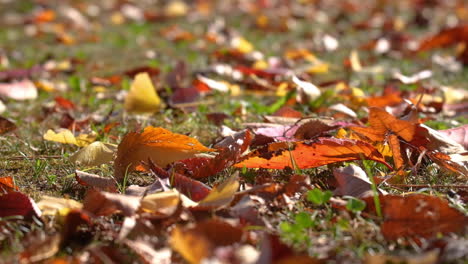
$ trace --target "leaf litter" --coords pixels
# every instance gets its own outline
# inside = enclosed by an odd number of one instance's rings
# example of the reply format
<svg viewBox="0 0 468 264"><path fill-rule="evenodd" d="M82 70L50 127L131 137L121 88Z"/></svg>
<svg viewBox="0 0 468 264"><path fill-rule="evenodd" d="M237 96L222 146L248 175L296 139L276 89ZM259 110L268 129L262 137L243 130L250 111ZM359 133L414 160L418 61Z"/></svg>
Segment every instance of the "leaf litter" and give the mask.
<svg viewBox="0 0 468 264"><path fill-rule="evenodd" d="M0 36L5 43L0 50L0 75L2 162L0 181L0 223L3 262L114 263L377 263L396 262L419 263L463 263L466 258L468 153L467 148L467 100L464 73L468 57L467 8L462 1L343 1L175 1L155 3L130 1L124 3L87 1L78 4L68 0L56 6L45 3L25 5L19 1L5 1L0 23L7 33Z"/></svg>

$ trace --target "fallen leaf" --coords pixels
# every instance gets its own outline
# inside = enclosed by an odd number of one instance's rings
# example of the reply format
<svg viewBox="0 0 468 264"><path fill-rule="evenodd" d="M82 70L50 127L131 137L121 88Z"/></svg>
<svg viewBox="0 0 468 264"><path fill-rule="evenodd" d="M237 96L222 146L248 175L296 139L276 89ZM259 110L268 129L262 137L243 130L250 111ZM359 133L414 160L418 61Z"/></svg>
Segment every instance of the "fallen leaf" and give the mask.
<svg viewBox="0 0 468 264"><path fill-rule="evenodd" d="M243 234L243 230L239 228L217 219L210 219L196 223L195 227L187 228L183 228L179 226L176 227L172 230L170 238L170 244L172 248L184 257L184 259L190 263L199 263L213 255L214 251L216 247L228 246L241 241Z"/></svg>
<svg viewBox="0 0 468 264"><path fill-rule="evenodd" d="M179 161L174 163L172 170L192 178L199 179L206 178L214 175L231 166L239 161L241 155L246 151L253 139L253 133L248 130L243 130L225 138L213 147L218 150L218 154L214 158L198 157Z"/></svg>
<svg viewBox="0 0 468 264"><path fill-rule="evenodd" d="M424 71L419 72L410 76L406 76L400 73L401 72L396 72L393 74L393 78L395 78L405 84L411 84L416 83L424 79L426 79L431 78L433 74L432 71L428 70L424 70Z"/></svg>
<svg viewBox="0 0 468 264"><path fill-rule="evenodd" d="M372 107L370 108L369 119L370 127L350 127L350 129L363 135L374 141L384 141L387 133L389 131L394 133L402 138L407 141L411 141L414 136L416 128L416 124L409 121L403 120L398 119L390 114L384 110L379 108Z"/></svg>
<svg viewBox="0 0 468 264"><path fill-rule="evenodd" d="M9 81L21 79L27 79L43 71L44 71L44 67L39 65L36 65L32 67L27 69L12 69L0 71L0 81Z"/></svg>
<svg viewBox="0 0 468 264"><path fill-rule="evenodd" d="M211 189L204 184L196 180L190 178L181 174L174 172L169 173L165 170L153 163L150 158L149 163L149 168L152 173L162 179L168 179L172 187L176 189L182 194L186 195L192 200L196 202L200 201L206 197L209 193Z"/></svg>
<svg viewBox="0 0 468 264"><path fill-rule="evenodd" d="M203 152L212 151L212 149L205 147L196 139L183 135L173 133L163 128L157 128L149 126L145 128L142 133L134 132L127 134L122 140L118 147L117 156L114 162L114 174L116 179L120 181L124 178L125 174L132 171L139 165L141 161L146 161L150 159L157 165L163 167L172 162L184 159L195 157L195 155Z"/></svg>
<svg viewBox="0 0 468 264"><path fill-rule="evenodd" d="M333 174L338 183L338 187L334 192L335 195L347 196L351 196L355 197L360 198L373 195L372 188L372 184L368 177L366 173L361 167L352 164L345 167L338 168L333 170ZM378 191L383 194L388 194L384 191L379 189Z"/></svg>
<svg viewBox="0 0 468 264"><path fill-rule="evenodd" d="M61 247L68 247L77 244L81 246L84 246L91 242L93 238L90 228L92 224L91 216L85 211L78 209L71 209L65 217L64 224L61 231Z"/></svg>
<svg viewBox="0 0 468 264"><path fill-rule="evenodd" d="M114 159L114 154L117 148L114 144L108 144L96 141L81 149L74 154L70 157L70 161L77 164L77 165L90 167L97 166L110 162Z"/></svg>
<svg viewBox="0 0 468 264"><path fill-rule="evenodd" d="M143 263L152 264L168 264L172 263L171 258L172 253L169 248L155 249L153 245L149 242L144 240L130 240L126 239L122 242L133 250L139 256Z"/></svg>
<svg viewBox="0 0 468 264"><path fill-rule="evenodd" d="M40 217L42 213L35 203L31 198L24 194L20 192L10 192L0 196L0 217L18 216L22 216L26 219L31 219L33 216Z"/></svg>
<svg viewBox="0 0 468 264"><path fill-rule="evenodd" d="M321 90L316 86L312 83L300 80L295 74L292 78L292 81L296 84L297 88L297 96L296 100L299 102L303 103L307 103L313 101L318 98L321 94Z"/></svg>
<svg viewBox="0 0 468 264"><path fill-rule="evenodd" d="M58 215L62 216L66 216L70 210L76 209L80 209L84 206L81 203L72 199L60 198L45 195L40 198L42 199L37 203L38 208L42 211L43 215L55 216Z"/></svg>
<svg viewBox="0 0 468 264"><path fill-rule="evenodd" d="M19 257L22 263L36 263L47 259L54 256L60 249L61 236L57 233L49 236L44 234L38 235L33 233L34 237L31 238L31 242L20 254L19 252Z"/></svg>
<svg viewBox="0 0 468 264"><path fill-rule="evenodd" d="M442 30L433 36L427 38L421 41L418 48L419 52L432 50L438 48L443 48L459 43L463 43L466 45L468 42L468 25L461 24L457 26L445 29ZM465 48L464 52L461 54L459 56L460 61L464 63L468 63L468 50Z"/></svg>
<svg viewBox="0 0 468 264"><path fill-rule="evenodd" d="M353 160L370 159L381 163L391 168L385 161L383 156L370 144L362 141L346 139L326 138L319 138L312 142L284 142L272 143L247 155L243 161L233 166L237 167L279 169L284 169L287 167L294 169L296 166L301 169L317 167L333 163Z"/></svg>
<svg viewBox="0 0 468 264"><path fill-rule="evenodd" d="M220 184L212 188L209 194L202 200L198 202L197 208L218 209L227 205L234 199L234 195L238 190L239 186L238 175L238 171Z"/></svg>
<svg viewBox="0 0 468 264"><path fill-rule="evenodd" d="M420 254L402 255L398 255L376 254L367 254L364 258L364 264L380 264L395 263L418 264L433 264L438 263L439 254L438 250L431 250L433 251L425 252Z"/></svg>
<svg viewBox="0 0 468 264"><path fill-rule="evenodd" d="M16 186L12 177L10 176L6 176L4 177L0 177L0 193L6 193L10 192L17 191L19 190L18 186Z"/></svg>
<svg viewBox="0 0 468 264"><path fill-rule="evenodd" d="M466 149L462 145L455 141L449 136L445 134L431 128L421 123L416 130L416 134L414 138L411 142L413 145L420 146L432 151L438 151L447 154L458 154L466 152Z"/></svg>
<svg viewBox="0 0 468 264"><path fill-rule="evenodd" d="M98 135L93 132L89 134L79 134L79 135L75 137L71 131L67 129L60 129L58 133L54 132L54 131L49 129L43 137L45 140L52 141L65 144L71 144L82 147L87 146L93 142L97 137L97 136Z"/></svg>
<svg viewBox="0 0 468 264"><path fill-rule="evenodd" d="M132 196L126 195L99 191L95 189L89 189L86 194L83 203L83 209L97 216L102 216L111 215L115 213L120 212L126 216L133 216L136 212L140 206L141 197Z"/></svg>
<svg viewBox="0 0 468 264"><path fill-rule="evenodd" d="M301 140L309 140L317 137L322 136L328 132L330 132L339 128L339 126L337 125L330 124L330 122L325 122L324 120L316 119L315 120L311 120L305 123L300 125L297 129L294 134L294 138Z"/></svg>
<svg viewBox="0 0 468 264"><path fill-rule="evenodd" d="M177 209L180 203L180 193L175 190L168 190L170 191L161 192L147 195L142 199L140 209L144 212L151 213L156 215L169 216L173 214Z"/></svg>
<svg viewBox="0 0 468 264"><path fill-rule="evenodd" d="M443 130L439 130L438 132L446 137L450 138L452 140L461 145L466 149L468 149L468 124L462 126L450 129Z"/></svg>
<svg viewBox="0 0 468 264"><path fill-rule="evenodd" d="M107 177L103 177L95 174L87 173L82 171L76 170L75 173L75 177L78 183L84 186L92 187L103 191L113 192L117 192L116 183L114 179Z"/></svg>
<svg viewBox="0 0 468 264"><path fill-rule="evenodd" d="M22 80L24 81L20 81L9 83L0 83L0 95L16 100L29 100L36 99L38 95L38 93L37 89L35 85L32 81L28 80Z"/></svg>
<svg viewBox="0 0 468 264"><path fill-rule="evenodd" d="M145 113L153 113L161 108L161 100L156 92L148 73L144 72L136 75L134 80L131 85L130 90L125 99L124 106L126 111L132 112Z"/></svg>
<svg viewBox="0 0 468 264"><path fill-rule="evenodd" d="M315 259L309 256L295 253L294 249L284 244L278 235L264 234L260 247L261 253L256 263L259 264L268 264L272 263L277 264L291 264L296 263L313 264L317 264L322 262L317 259Z"/></svg>
<svg viewBox="0 0 468 264"><path fill-rule="evenodd" d="M0 117L0 135L5 134L9 132L13 131L17 129L17 126L13 122L6 118L2 117Z"/></svg>
<svg viewBox="0 0 468 264"><path fill-rule="evenodd" d="M468 217L456 209L450 206L446 200L438 197L421 194L412 194L407 196L391 195L379 195L383 218L383 222L381 226L382 233L386 239L393 240L403 237L416 239L425 238L432 238L440 234L454 233L463 231L468 220ZM373 201L373 197L364 198L367 204L366 211L371 212L375 212L375 206Z"/></svg>

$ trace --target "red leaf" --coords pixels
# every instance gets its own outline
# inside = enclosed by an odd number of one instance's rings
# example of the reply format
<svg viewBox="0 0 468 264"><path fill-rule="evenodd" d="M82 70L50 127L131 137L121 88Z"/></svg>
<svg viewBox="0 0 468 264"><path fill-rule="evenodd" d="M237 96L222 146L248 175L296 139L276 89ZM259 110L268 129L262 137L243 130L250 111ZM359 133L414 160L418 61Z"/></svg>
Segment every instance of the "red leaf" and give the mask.
<svg viewBox="0 0 468 264"><path fill-rule="evenodd" d="M169 179L171 186L178 190L178 191L192 199L192 200L197 202L201 200L206 197L209 193L211 189L204 184L198 181L191 179L188 177L183 175L176 172L172 173L171 174L155 164L150 160L149 165L149 169L157 176L163 179Z"/></svg>
<svg viewBox="0 0 468 264"><path fill-rule="evenodd" d="M35 216L40 216L41 213L34 201L26 195L20 192L9 192L11 193L4 194L0 196L0 217L17 216L22 216L25 218L29 218Z"/></svg>
<svg viewBox="0 0 468 264"><path fill-rule="evenodd" d="M272 143L265 147L251 153L241 162L235 165L235 167L260 168L277 169L294 168L292 161L293 159L297 167L301 169L317 167L333 163L353 160L368 159L379 162L390 168L392 167L384 161L384 157L370 144L362 141L346 139L326 138L320 138L313 142L284 142Z"/></svg>
<svg viewBox="0 0 468 264"><path fill-rule="evenodd" d="M244 130L226 138L213 147L218 150L219 154L213 158L203 158L205 157L187 159L175 163L173 169L177 172L191 177L197 179L205 178L216 174L238 162L240 156L248 147L252 141L253 135L249 130Z"/></svg>

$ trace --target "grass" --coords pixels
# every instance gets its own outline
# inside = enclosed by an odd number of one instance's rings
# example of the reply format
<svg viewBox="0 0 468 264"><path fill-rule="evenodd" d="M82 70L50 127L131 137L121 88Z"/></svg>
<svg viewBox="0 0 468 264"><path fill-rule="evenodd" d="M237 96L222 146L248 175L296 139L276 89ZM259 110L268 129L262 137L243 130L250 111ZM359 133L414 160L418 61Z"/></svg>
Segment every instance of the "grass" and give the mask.
<svg viewBox="0 0 468 264"><path fill-rule="evenodd" d="M74 113L78 119L95 114L103 116L108 115L108 122L122 123L107 135L100 135L102 141L117 144L126 133L147 125L162 126L174 132L191 135L209 147L219 139L218 128L207 120L205 114L209 112L223 112L233 116L224 123L234 129L243 127L243 122L257 122L262 120L262 115L271 114L286 102L287 97L280 98L255 94L244 94L238 98L216 93L209 98L214 104L198 106L197 110L189 113L176 109L167 109L148 117L129 115L124 112L121 102L117 102L112 98L122 89L128 89L131 79L125 78L121 85L108 87L103 95L99 95L89 81L91 77L112 75L141 65L150 65L160 67L162 77L172 71L179 60L185 61L191 71L204 70L214 61L212 53L220 48L212 43L200 48L192 41L173 42L161 36L160 32L169 26L176 25L195 34L204 32L213 21L213 17L199 19L193 22L180 18L155 23L128 21L121 25L110 24L107 15L102 18L102 28L92 34L99 40L95 43L86 41L73 45L65 45L57 42L54 34L46 33L36 38L24 35L24 25L0 25L0 56L3 52L9 55L10 68L25 68L45 62L49 57L58 62L75 58L81 61L72 74L60 73L50 79L66 84L69 89L64 92L49 92L41 91L37 100L25 102L5 101L9 110L1 115L15 121L18 128L15 132L0 137L0 172L6 176L12 176L22 192L37 200L46 195L61 197L65 196L79 200L83 199L84 189L74 181L75 165L70 163L67 158L79 148L46 141L41 137L50 128L56 128L60 118L59 114L47 114L47 107L52 104L54 96L61 96L74 102L80 109ZM384 240L378 229L378 221L368 220L360 216L360 203L352 199L348 201L350 211L336 211L326 201L316 202L317 197L299 201L297 209L275 211L273 219L280 224L278 230L289 243L313 256L321 256L331 248L337 262L352 259L362 259L366 252L386 252L391 245ZM264 31L252 26L254 18L240 12L225 17L227 23L267 56L282 57L285 48L314 47L316 41L311 36L322 33L339 36L340 48L334 52L317 51L316 55L322 60L330 63L330 73L312 76L317 83L333 80L345 80L369 93L381 92L383 83L391 77L389 72L371 75L351 73L342 66L352 49L369 40L369 32L352 29L350 23L341 21L333 27L313 21L300 20L293 30L281 33ZM406 75L428 68L434 70L433 85L463 86L468 82L468 67L457 73L448 73L440 67L431 65L427 53L418 57L402 58L387 56L379 58L376 62L388 69L396 68ZM6 256L22 250L21 240L41 227L20 222L13 226L7 221L7 233L0 236L2 255ZM420 175L412 175L405 183L416 184L447 185L465 183L460 179L427 164ZM332 176L327 168L302 170L317 186L325 186ZM12 1L3 12L17 12L24 17L36 7L33 1ZM335 99L331 90L310 105L295 107L315 116L314 110L332 103ZM436 129L444 129L467 123L466 116L450 120L437 117L426 124ZM151 183L151 176L132 173L121 188L134 184L143 185ZM404 191L426 192L443 196L449 188L430 189L409 188ZM107 176L113 175L112 165L102 165L89 171ZM241 176L245 182L254 182L257 171L243 170ZM365 64L374 65L365 58L373 59L373 54L360 51L361 59ZM365 166L368 176L379 172L379 166ZM246 116L236 116L235 113L244 104L246 108ZM91 130L100 132L106 124L96 123ZM411 34L420 34L425 31L417 28L409 28ZM409 91L417 89L416 85L408 85L401 88ZM389 187L382 187L390 192L399 193L403 192ZM70 246L62 254L69 254L74 250ZM359 17L350 15L350 21L359 21ZM160 92L163 96L169 92L160 86ZM279 180L283 172L273 172ZM399 247L414 252L416 248ZM209 184L218 181L214 178Z"/></svg>

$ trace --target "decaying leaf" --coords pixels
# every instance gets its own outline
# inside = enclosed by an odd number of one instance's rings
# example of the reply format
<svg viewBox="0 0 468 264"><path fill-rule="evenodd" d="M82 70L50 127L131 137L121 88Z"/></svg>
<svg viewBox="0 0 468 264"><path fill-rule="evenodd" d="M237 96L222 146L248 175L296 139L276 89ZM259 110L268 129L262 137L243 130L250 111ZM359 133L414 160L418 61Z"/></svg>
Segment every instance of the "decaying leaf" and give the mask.
<svg viewBox="0 0 468 264"><path fill-rule="evenodd" d="M79 134L79 135L75 137L71 131L67 129L60 129L58 133L57 133L52 130L48 130L44 135L43 137L45 140L52 141L65 144L70 144L82 147L87 146L93 142L97 137L97 134L93 132L94 133L86 134Z"/></svg>
<svg viewBox="0 0 468 264"><path fill-rule="evenodd" d="M468 219L463 213L450 206L446 200L438 197L421 194L413 194L408 196L390 195L379 195L384 220L381 229L384 236L390 240L395 240L401 237L414 238L412 239L425 238L432 238L440 234L454 233L462 231L466 226ZM366 210L369 212L375 212L375 207L372 196L365 198L367 205Z"/></svg>
<svg viewBox="0 0 468 264"><path fill-rule="evenodd" d="M282 169L288 167L293 169L296 167L301 169L317 167L333 163L354 160L368 159L376 161L386 165L387 167L392 168L385 161L382 155L370 144L362 141L346 139L326 138L319 138L315 141L311 142L284 142L272 143L265 147L248 154L244 160L234 166L236 167Z"/></svg>
<svg viewBox="0 0 468 264"><path fill-rule="evenodd" d="M122 140L118 147L117 156L114 163L114 170L115 178L119 181L123 179L126 173L133 171L141 162L150 159L156 164L163 167L172 162L184 159L195 157L195 155L203 152L212 151L212 149L205 147L196 139L183 135L173 133L163 128L150 127L145 128L142 133L134 132L127 134Z"/></svg>
<svg viewBox="0 0 468 264"><path fill-rule="evenodd" d="M132 112L145 113L153 113L160 109L161 105L161 100L156 92L156 91L147 72L136 74L134 81L132 82L130 90L125 99L124 106L126 111Z"/></svg>
<svg viewBox="0 0 468 264"><path fill-rule="evenodd" d="M70 161L78 165L83 166L90 166L88 167L96 166L107 163L113 160L117 147L112 144L108 144L96 141L81 149L70 157Z"/></svg>

